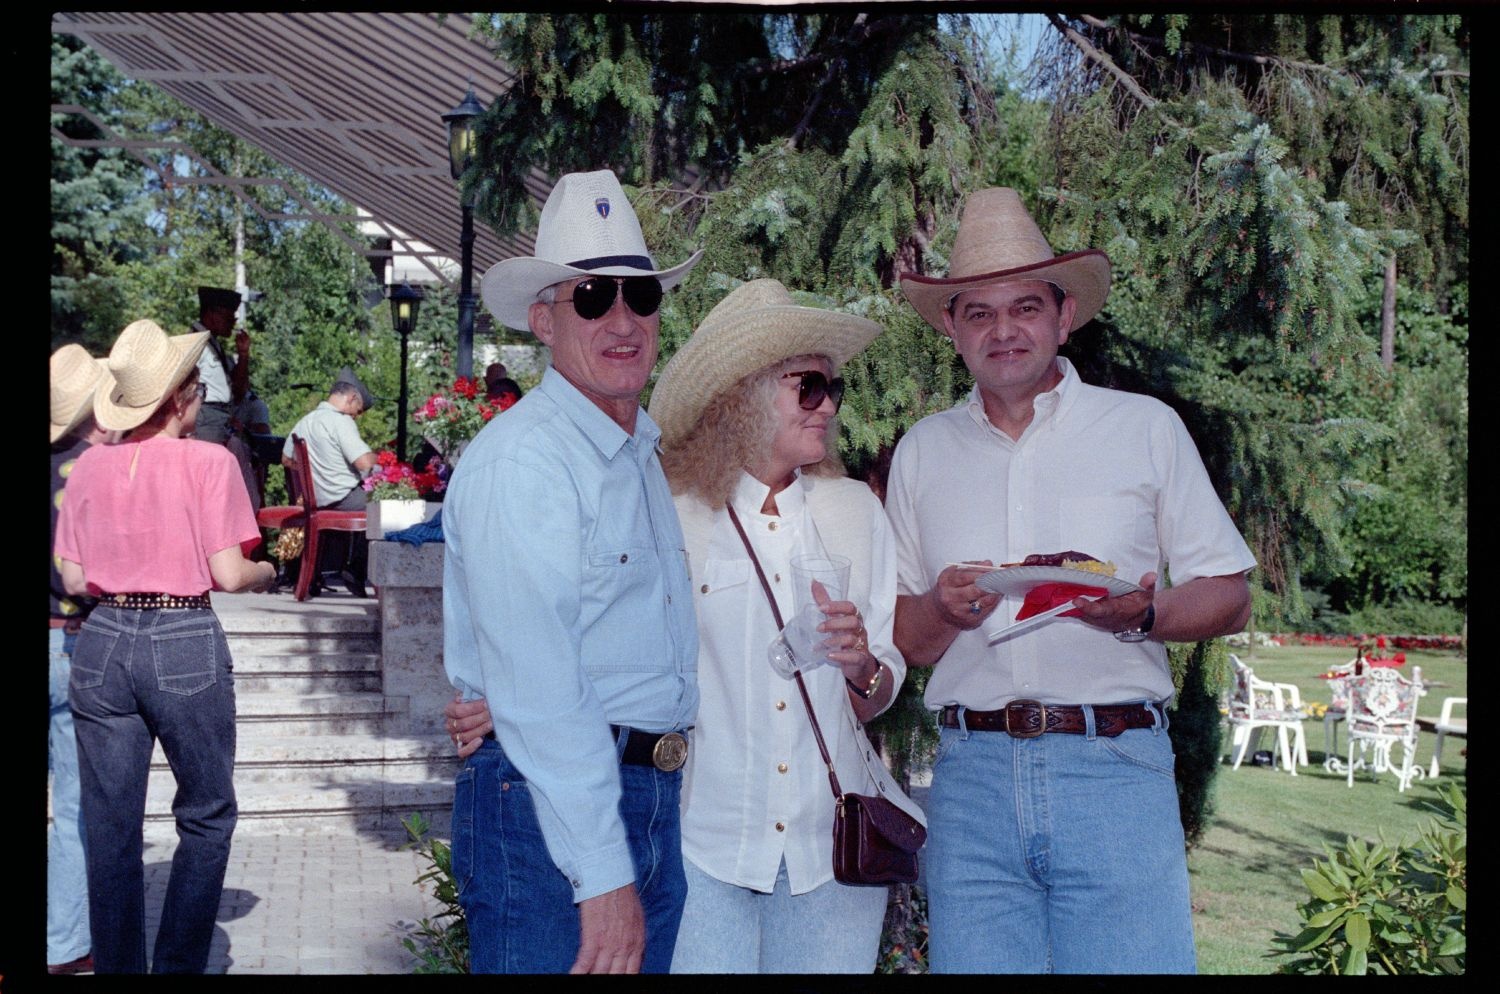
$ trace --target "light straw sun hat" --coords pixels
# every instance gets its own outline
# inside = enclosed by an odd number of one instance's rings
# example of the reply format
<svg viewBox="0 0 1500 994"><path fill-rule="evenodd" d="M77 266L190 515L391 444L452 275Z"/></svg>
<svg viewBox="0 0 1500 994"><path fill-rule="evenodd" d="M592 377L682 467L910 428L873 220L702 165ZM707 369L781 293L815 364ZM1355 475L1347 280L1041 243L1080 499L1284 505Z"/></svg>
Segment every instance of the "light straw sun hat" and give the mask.
<svg viewBox="0 0 1500 994"><path fill-rule="evenodd" d="M208 339L208 331L169 337L155 322L143 319L133 322L124 329L110 352L104 378L95 395L94 405L95 418L101 427L111 430L129 430L145 422L172 390L178 387L194 367Z"/></svg>
<svg viewBox="0 0 1500 994"><path fill-rule="evenodd" d="M601 171L564 174L549 193L540 217L534 256L506 259L493 265L481 279L480 289L485 305L499 322L520 330L529 330L528 311L542 290L554 284L589 275L630 276L657 276L664 291L677 286L703 255L701 248L679 266L658 270L645 244L637 216L612 170Z"/></svg>
<svg viewBox="0 0 1500 994"><path fill-rule="evenodd" d="M709 312L694 333L666 365L652 393L648 413L661 429L663 446L675 445L689 435L712 400L744 377L779 361L802 355L825 355L836 369L867 346L883 331L877 322L849 314L795 304L788 290L775 279L756 279L734 289Z"/></svg>
<svg viewBox="0 0 1500 994"><path fill-rule="evenodd" d="M900 288L921 316L940 331L944 330L942 313L955 295L966 290L1006 282L1041 280L1056 284L1076 299L1076 314L1069 333L1092 319L1105 302L1110 286L1110 261L1104 252L1092 249L1055 256L1038 226L1026 210L1014 188L988 188L968 195L952 251L949 276L941 278L903 272Z"/></svg>
<svg viewBox="0 0 1500 994"><path fill-rule="evenodd" d="M50 441L54 443L78 427L93 410L93 402L96 389L104 376L106 360L93 358L81 345L70 343L59 348L50 358Z"/></svg>

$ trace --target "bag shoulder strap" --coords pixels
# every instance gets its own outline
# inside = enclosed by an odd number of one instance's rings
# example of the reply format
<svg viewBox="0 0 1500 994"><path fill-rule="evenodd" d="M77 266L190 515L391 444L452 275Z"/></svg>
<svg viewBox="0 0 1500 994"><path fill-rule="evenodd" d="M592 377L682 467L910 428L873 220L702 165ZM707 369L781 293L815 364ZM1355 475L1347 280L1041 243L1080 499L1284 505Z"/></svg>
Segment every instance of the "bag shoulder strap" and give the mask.
<svg viewBox="0 0 1500 994"><path fill-rule="evenodd" d="M836 800L841 799L843 795L809 695L800 671L793 674L805 706L822 758L829 775L830 784ZM774 618L779 630L784 629L785 625L774 596L754 549L732 505L726 502L726 510L731 521L745 546L770 606Z"/></svg>

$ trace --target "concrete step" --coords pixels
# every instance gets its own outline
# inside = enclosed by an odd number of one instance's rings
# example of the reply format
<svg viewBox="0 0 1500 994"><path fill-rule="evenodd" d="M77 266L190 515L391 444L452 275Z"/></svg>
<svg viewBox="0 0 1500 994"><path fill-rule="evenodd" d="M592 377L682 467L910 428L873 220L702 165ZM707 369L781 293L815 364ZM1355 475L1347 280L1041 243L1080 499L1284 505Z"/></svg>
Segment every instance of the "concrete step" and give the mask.
<svg viewBox="0 0 1500 994"><path fill-rule="evenodd" d="M368 668L329 669L318 671L282 671L266 670L248 673L241 669L239 661L235 662L235 685L237 697L242 700L247 693L266 693L280 695L303 693L331 694L365 692L377 692L382 688L377 656L374 667Z"/></svg>
<svg viewBox="0 0 1500 994"><path fill-rule="evenodd" d="M407 699L398 697L389 697L376 691L332 694L253 692L237 696L237 728L241 740L253 737L310 736L384 733L393 719L404 720L407 708Z"/></svg>
<svg viewBox="0 0 1500 994"><path fill-rule="evenodd" d="M453 779L400 782L380 780L299 785L242 781L237 777L235 787L239 812L236 832L312 832L351 828L372 831L399 831L401 819L418 810L441 831L441 837L447 837L453 797ZM168 772L152 776L147 790L146 827L155 836L171 830L172 823L171 800L175 787Z"/></svg>
<svg viewBox="0 0 1500 994"><path fill-rule="evenodd" d="M254 655L269 656L292 656L312 654L336 654L341 653L380 654L380 641L378 633L357 632L260 633L238 634L225 632L232 657L237 665L241 657Z"/></svg>
<svg viewBox="0 0 1500 994"><path fill-rule="evenodd" d="M433 780L451 782L461 762L447 742L354 734L325 736L243 737L236 742L235 783L318 784L381 780L397 783L418 783ZM175 790L173 777L159 742L153 752L151 792Z"/></svg>

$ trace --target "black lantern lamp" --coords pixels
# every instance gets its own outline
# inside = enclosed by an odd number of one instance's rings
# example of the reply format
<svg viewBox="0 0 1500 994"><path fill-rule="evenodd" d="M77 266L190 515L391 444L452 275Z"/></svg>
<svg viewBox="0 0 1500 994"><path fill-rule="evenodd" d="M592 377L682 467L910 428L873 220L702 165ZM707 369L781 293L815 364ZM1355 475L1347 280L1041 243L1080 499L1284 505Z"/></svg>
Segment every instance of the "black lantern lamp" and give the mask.
<svg viewBox="0 0 1500 994"><path fill-rule="evenodd" d="M401 341L397 437L397 459L406 462L408 385L407 371L408 359L408 337L416 326L420 304L424 296L421 290L410 287L406 282L399 287L391 287L389 295L391 306L393 327L400 337Z"/></svg>
<svg viewBox="0 0 1500 994"><path fill-rule="evenodd" d="M475 304L472 288L472 258L473 232L472 209L469 198L461 195L462 220L461 285L458 306L458 335L456 365L456 376L472 377L473 332ZM451 177L456 181L461 179L472 161L476 141L475 123L486 108L476 99L471 82L466 96L460 104L441 118L446 125Z"/></svg>

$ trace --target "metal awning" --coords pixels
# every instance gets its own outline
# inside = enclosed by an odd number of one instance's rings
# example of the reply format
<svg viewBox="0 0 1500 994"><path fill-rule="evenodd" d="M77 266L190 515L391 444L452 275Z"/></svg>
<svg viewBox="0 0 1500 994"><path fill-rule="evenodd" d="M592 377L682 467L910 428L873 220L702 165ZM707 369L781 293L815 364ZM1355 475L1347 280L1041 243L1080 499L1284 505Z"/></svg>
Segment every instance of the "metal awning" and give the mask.
<svg viewBox="0 0 1500 994"><path fill-rule="evenodd" d="M351 248L367 256L415 255L443 283L456 283L456 268L440 264L460 258L461 212L456 185L450 176L442 115L461 102L470 84L485 105L510 88L515 76L482 41L470 38L471 18L455 14L295 12L251 13L62 12L52 16L53 32L77 35L127 77L156 85L216 124L345 199L369 215L327 215L285 190L302 207L299 212L269 213L243 191L251 184L275 184L273 179L226 176L186 148L146 136L118 135L101 125L105 139L81 143L52 130L56 139L74 144L107 144L140 151L172 147L195 161L194 176L173 175L172 183L212 183L231 189L251 210L273 219L307 218L336 228L343 222L359 222L391 239L391 248L351 242ZM476 224L473 255L476 274L502 258L531 252L530 235L501 239L483 224ZM541 203L552 183L538 171L527 180L528 191ZM82 107L53 106L53 112L92 116ZM142 153L141 160L154 168L155 160Z"/></svg>

